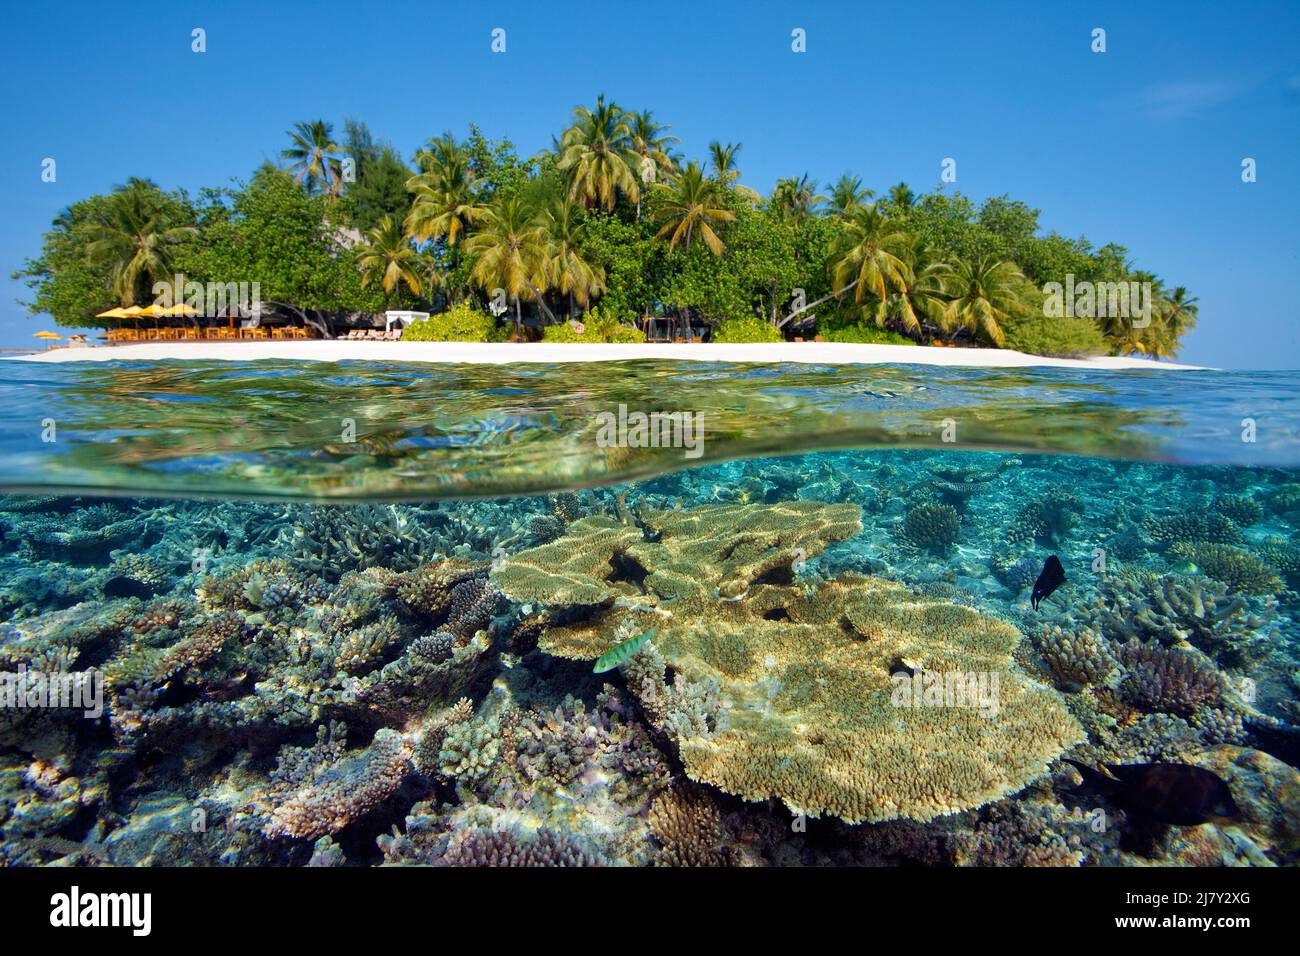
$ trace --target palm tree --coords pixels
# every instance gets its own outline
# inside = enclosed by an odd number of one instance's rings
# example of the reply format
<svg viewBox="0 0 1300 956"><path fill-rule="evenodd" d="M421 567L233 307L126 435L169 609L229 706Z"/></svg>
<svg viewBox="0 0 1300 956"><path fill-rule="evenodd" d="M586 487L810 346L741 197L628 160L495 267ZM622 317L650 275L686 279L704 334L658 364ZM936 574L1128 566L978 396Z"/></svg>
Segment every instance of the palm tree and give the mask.
<svg viewBox="0 0 1300 956"><path fill-rule="evenodd" d="M1182 337L1194 328L1199 312L1198 299L1190 294L1186 287L1175 287L1172 292L1160 301L1159 309L1161 317L1160 335L1157 336L1158 350L1158 357L1173 357L1178 354Z"/></svg>
<svg viewBox="0 0 1300 956"><path fill-rule="evenodd" d="M762 204L762 196L756 191L738 182L741 173L736 163L737 156L742 147L740 143L722 145L719 141L712 141L709 145L710 159L713 169L713 178L720 186L731 189L756 208Z"/></svg>
<svg viewBox="0 0 1300 956"><path fill-rule="evenodd" d="M679 138L665 134L670 127L659 124L654 120L652 110L627 114L627 119L632 152L638 157L638 173L642 182L646 184L658 181L672 174L676 167L668 151L671 144L679 142Z"/></svg>
<svg viewBox="0 0 1300 956"><path fill-rule="evenodd" d="M844 173L832 188L827 213L843 217L847 215L853 207L861 205L875 196L874 191L864 188L860 177Z"/></svg>
<svg viewBox="0 0 1300 956"><path fill-rule="evenodd" d="M905 218L915 206L917 196L905 182L900 182L889 189L887 203L891 214L898 218Z"/></svg>
<svg viewBox="0 0 1300 956"><path fill-rule="evenodd" d="M178 244L198 234L197 227L190 225L168 225L167 211L157 190L143 180L132 180L107 197L105 221L90 226L91 241L86 245L86 255L89 262L110 268L112 291L125 307L132 305L141 293L158 281L171 279L174 272L172 254Z"/></svg>
<svg viewBox="0 0 1300 956"><path fill-rule="evenodd" d="M412 294L419 296L423 287L419 272L422 264L420 256L411 246L399 225L390 216L386 216L367 233L367 241L358 258L358 267L362 273L361 285L365 289L375 278L379 280L386 296L386 301L390 301L393 294L399 284L405 284Z"/></svg>
<svg viewBox="0 0 1300 956"><path fill-rule="evenodd" d="M920 239L913 241L907 259L913 277L905 288L894 291L886 304L886 313L911 334L920 338L924 331L922 323L923 318L935 326L941 326L953 279L953 271L950 265L934 257L930 248Z"/></svg>
<svg viewBox="0 0 1300 956"><path fill-rule="evenodd" d="M960 329L981 332L996 345L1001 346L1006 338L1000 324L1009 316L1026 314L1029 282L1014 262L997 259L991 255L979 254L975 258L956 262L952 270L950 286L953 297L944 308L943 328L950 332Z"/></svg>
<svg viewBox="0 0 1300 956"><path fill-rule="evenodd" d="M599 204L608 210L613 208L618 192L622 192L631 202L638 202L640 196L639 177L633 170L630 159L634 154L629 123L622 109L613 103L606 104L603 93L598 99L594 111L580 106L575 111L575 122L561 139L557 169L570 175L570 197L590 207Z"/></svg>
<svg viewBox="0 0 1300 956"><path fill-rule="evenodd" d="M772 196L772 204L782 217L790 220L801 221L813 215L821 203L825 201L825 197L816 193L816 181L805 174L799 178L787 178L778 180Z"/></svg>
<svg viewBox="0 0 1300 956"><path fill-rule="evenodd" d="M684 249L689 249L694 238L699 237L714 256L721 256L725 247L716 230L717 225L735 220L735 214L720 205L719 187L716 182L706 177L698 163L692 160L675 178L671 185L659 185L657 189L660 201L654 213L654 221L661 226L656 238L669 240L670 250L681 243Z"/></svg>
<svg viewBox="0 0 1300 956"><path fill-rule="evenodd" d="M417 155L417 160L423 171L407 181L407 189L415 195L405 225L408 233L418 242L444 238L449 246L455 247L484 210L475 193L475 183L468 159L455 143L444 140L434 142L436 146Z"/></svg>
<svg viewBox="0 0 1300 956"><path fill-rule="evenodd" d="M568 298L571 317L575 301L585 311L592 297L603 292L605 288L605 272L600 265L591 263L584 257L580 246L582 234L586 227L578 207L565 196L553 198L544 215L547 245L546 252L549 286Z"/></svg>
<svg viewBox="0 0 1300 956"><path fill-rule="evenodd" d="M322 120L299 122L288 132L292 145L281 152L282 158L291 161L289 168L297 181L304 184L310 193L320 186L331 196L337 196L342 190L342 171L341 162L337 155L341 148L333 139L332 125Z"/></svg>
<svg viewBox="0 0 1300 956"><path fill-rule="evenodd" d="M899 230L893 221L875 204L852 206L847 216L832 270L834 296L839 296L853 288L855 302L864 303L871 297L868 312L881 325L887 316L891 293L908 291L914 277L908 260L913 253L911 237Z"/></svg>
<svg viewBox="0 0 1300 956"><path fill-rule="evenodd" d="M502 289L515 303L517 329L521 331L522 323L521 298L530 293L541 308L549 313L541 293L548 279L547 239L545 228L534 211L517 196L509 196L483 211L479 229L465 241L466 251L476 257L471 272L471 278L484 290Z"/></svg>
<svg viewBox="0 0 1300 956"><path fill-rule="evenodd" d="M742 147L740 143L728 144L724 145L716 140L709 143L710 158L714 171L714 176L723 186L730 185L739 179L740 171L736 163L737 156Z"/></svg>

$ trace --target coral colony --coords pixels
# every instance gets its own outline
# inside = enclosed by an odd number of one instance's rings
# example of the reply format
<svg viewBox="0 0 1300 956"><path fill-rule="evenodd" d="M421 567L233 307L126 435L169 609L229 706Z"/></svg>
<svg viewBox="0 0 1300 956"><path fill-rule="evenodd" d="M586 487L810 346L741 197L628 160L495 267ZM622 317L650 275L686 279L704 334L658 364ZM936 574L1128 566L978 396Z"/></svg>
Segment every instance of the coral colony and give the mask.
<svg viewBox="0 0 1300 956"><path fill-rule="evenodd" d="M0 700L0 860L8 864L696 866L903 863L934 865L1294 864L1300 855L1300 773L1296 769L1300 488L1287 472L984 453L873 451L731 461L618 486L494 500L350 506L25 496L0 497ZM1065 580L1035 609L1029 600L1049 554L1059 555ZM1159 790L1163 817L1153 818L1138 795Z"/></svg>

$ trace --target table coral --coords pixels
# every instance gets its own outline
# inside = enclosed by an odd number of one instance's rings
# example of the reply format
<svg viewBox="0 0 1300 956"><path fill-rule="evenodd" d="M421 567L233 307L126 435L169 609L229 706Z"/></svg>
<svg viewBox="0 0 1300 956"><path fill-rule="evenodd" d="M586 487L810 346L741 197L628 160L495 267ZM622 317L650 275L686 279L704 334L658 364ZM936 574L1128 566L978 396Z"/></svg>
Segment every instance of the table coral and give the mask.
<svg viewBox="0 0 1300 956"><path fill-rule="evenodd" d="M653 645L686 685L716 686L726 717L676 741L689 776L750 800L781 799L798 812L836 815L849 822L907 817L921 820L986 803L1022 788L1082 733L1053 690L1029 682L1015 667L1010 654L1020 635L1014 627L960 606L911 594L899 584L850 574L816 587L798 582L794 564L857 532L857 507L797 501L776 506L719 506L642 514L646 532L588 518L573 523L568 537L513 558L492 577L510 598L569 607L575 618L547 630L538 645L550 654L577 659L597 658L634 622L658 629ZM918 660L929 671L994 674L998 682L997 716L987 717L968 707L896 708L891 701L891 670L899 660ZM584 560L557 564L581 550Z"/></svg>

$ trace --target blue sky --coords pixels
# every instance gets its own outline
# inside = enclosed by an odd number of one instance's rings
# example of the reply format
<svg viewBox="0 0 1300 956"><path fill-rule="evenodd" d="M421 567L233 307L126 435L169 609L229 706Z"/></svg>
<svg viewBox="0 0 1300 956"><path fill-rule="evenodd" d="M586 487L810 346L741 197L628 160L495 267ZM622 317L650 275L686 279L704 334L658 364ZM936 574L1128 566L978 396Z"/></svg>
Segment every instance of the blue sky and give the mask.
<svg viewBox="0 0 1300 956"><path fill-rule="evenodd" d="M43 324L13 302L27 291L8 275L39 248L39 238L58 209L137 175L191 191L245 177L265 158L275 159L297 119L358 117L408 157L430 135L476 122L491 136L509 135L525 154L547 145L578 103L591 103L601 91L629 108L650 108L680 136L685 154L702 158L710 139L741 143L742 180L766 193L778 177L807 172L824 183L852 170L879 190L903 179L919 190L936 184L944 157L957 159L958 189L975 198L1007 193L1040 209L1044 228L1127 246L1136 262L1199 296L1202 318L1181 357L1188 361L1234 368L1300 368L1300 3L1195 3L729 3L315 3L307 6L221 2L11 4L0 40L0 84L6 106L0 169L0 347L26 347ZM491 30L506 29L507 53L490 52ZM807 30L807 53L791 52L791 29ZM1242 158L1257 160L1258 182L1241 182ZM1107 31L1107 53L1089 50L1095 26ZM41 182L41 161L57 160L57 183ZM194 27L206 30L207 53L190 52Z"/></svg>

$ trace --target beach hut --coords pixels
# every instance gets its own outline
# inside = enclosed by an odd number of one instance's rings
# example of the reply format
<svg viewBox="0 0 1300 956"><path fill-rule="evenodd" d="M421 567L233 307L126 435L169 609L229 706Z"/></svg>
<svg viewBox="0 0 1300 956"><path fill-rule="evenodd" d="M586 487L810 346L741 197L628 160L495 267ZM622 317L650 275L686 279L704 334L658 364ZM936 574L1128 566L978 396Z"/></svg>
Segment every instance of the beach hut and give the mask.
<svg viewBox="0 0 1300 956"><path fill-rule="evenodd" d="M400 310L385 311L386 333L391 333L394 324L398 324L399 328L403 329L412 322L429 318L430 313L418 311Z"/></svg>

